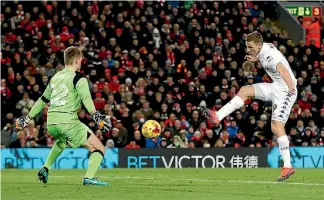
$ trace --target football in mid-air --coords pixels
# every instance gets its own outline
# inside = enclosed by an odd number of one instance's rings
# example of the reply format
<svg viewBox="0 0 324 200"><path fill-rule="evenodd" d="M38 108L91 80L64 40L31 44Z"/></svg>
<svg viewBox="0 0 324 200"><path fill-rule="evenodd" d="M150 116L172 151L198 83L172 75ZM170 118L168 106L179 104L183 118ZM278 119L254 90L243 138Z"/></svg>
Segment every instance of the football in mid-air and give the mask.
<svg viewBox="0 0 324 200"><path fill-rule="evenodd" d="M142 127L142 135L143 133L144 137L149 138L154 138L159 136L161 132L161 127L159 123L157 121L153 120L149 120L145 122Z"/></svg>

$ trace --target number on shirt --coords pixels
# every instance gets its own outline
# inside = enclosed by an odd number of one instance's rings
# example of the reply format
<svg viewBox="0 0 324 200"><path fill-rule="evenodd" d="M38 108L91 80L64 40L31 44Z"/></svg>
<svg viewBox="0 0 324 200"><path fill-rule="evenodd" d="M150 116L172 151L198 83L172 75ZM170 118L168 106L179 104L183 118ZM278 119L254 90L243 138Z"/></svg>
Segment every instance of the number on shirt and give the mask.
<svg viewBox="0 0 324 200"><path fill-rule="evenodd" d="M61 106L65 105L66 101L66 99L68 92L68 88L66 84L62 84L54 85L56 84L51 84L52 93L51 97L50 104L56 106Z"/></svg>

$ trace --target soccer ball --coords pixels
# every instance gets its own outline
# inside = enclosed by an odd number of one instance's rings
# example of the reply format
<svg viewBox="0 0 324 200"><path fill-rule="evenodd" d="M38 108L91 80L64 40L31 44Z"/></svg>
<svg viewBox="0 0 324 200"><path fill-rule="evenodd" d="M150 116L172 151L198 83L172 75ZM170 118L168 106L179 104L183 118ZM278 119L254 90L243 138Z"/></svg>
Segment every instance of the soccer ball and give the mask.
<svg viewBox="0 0 324 200"><path fill-rule="evenodd" d="M142 127L142 135L143 133L144 137L149 138L154 138L159 136L161 132L161 127L159 123L157 121L153 120L149 120L145 122Z"/></svg>

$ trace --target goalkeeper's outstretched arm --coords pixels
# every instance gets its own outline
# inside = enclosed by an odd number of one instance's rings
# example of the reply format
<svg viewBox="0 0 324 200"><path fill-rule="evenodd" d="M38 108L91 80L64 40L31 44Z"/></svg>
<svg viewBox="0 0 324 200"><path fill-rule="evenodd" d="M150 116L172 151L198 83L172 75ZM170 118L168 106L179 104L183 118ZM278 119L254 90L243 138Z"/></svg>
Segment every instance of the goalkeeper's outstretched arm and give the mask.
<svg viewBox="0 0 324 200"><path fill-rule="evenodd" d="M100 113L99 111L96 111L90 92L88 83L87 79L83 77L84 78L80 78L76 84L76 87L77 91L81 98L81 100L83 104L86 108L89 113L91 114L93 119L97 124L101 130L107 132L109 131L111 127L111 123L109 117Z"/></svg>
<svg viewBox="0 0 324 200"><path fill-rule="evenodd" d="M30 111L28 115L29 118L31 119L38 115L49 102L50 101L51 91L50 85L47 85L47 86L43 94L42 95L36 102Z"/></svg>
<svg viewBox="0 0 324 200"><path fill-rule="evenodd" d="M76 85L76 89L80 97L83 104L86 108L88 112L92 115L96 112L96 110L92 99L91 96L87 79L83 77L79 79Z"/></svg>
<svg viewBox="0 0 324 200"><path fill-rule="evenodd" d="M18 118L15 122L14 127L14 131L18 131L21 130L26 127L31 120L32 119L37 115L39 114L42 109L43 111L43 109L49 101L51 94L51 89L49 84L46 88L45 92L43 94L35 103L27 116L22 116Z"/></svg>

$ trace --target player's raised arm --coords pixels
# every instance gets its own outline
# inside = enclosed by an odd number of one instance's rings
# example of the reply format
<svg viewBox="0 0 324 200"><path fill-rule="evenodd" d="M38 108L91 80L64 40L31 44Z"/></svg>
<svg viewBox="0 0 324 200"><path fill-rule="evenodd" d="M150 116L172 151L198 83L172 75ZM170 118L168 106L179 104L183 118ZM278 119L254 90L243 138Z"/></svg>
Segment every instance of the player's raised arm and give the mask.
<svg viewBox="0 0 324 200"><path fill-rule="evenodd" d="M295 86L293 81L288 71L284 66L282 63L278 63L276 68L277 70L280 74L286 83L288 87L290 93L294 93L295 91Z"/></svg>
<svg viewBox="0 0 324 200"><path fill-rule="evenodd" d="M278 51L271 51L271 55L267 56L267 62L270 63L270 66L273 66L273 70L274 70L280 73L280 75L286 83L288 87L290 93L294 93L295 91L295 85L289 72L287 68L283 65L282 60L285 59L282 54ZM271 47L274 48L276 47Z"/></svg>
<svg viewBox="0 0 324 200"><path fill-rule="evenodd" d="M81 98L82 103L84 104L87 110L90 114L94 114L96 111L94 104L92 100L91 95L89 90L89 86L86 78L83 77L79 79L76 85L76 89L78 93ZM77 74L76 76L78 76Z"/></svg>
<svg viewBox="0 0 324 200"><path fill-rule="evenodd" d="M28 115L26 116L22 116L17 119L15 123L14 128L16 131L19 130L21 130L26 127L31 120L32 119L40 113L50 100L51 92L50 83L46 88L43 94L36 102L31 109Z"/></svg>
<svg viewBox="0 0 324 200"><path fill-rule="evenodd" d="M100 113L99 111L96 111L90 92L87 80L87 79L83 77L78 80L77 79L76 88L76 89L81 98L81 100L83 104L86 108L88 112L92 115L94 121L96 122L100 129L106 132L110 130L111 126L111 123L109 117Z"/></svg>

